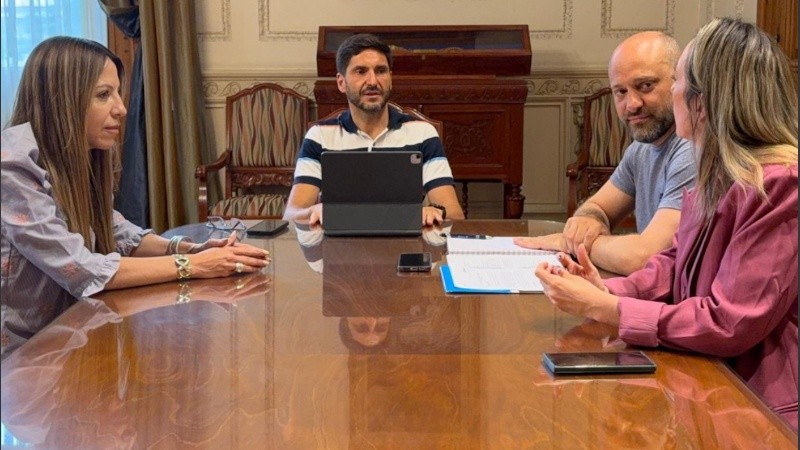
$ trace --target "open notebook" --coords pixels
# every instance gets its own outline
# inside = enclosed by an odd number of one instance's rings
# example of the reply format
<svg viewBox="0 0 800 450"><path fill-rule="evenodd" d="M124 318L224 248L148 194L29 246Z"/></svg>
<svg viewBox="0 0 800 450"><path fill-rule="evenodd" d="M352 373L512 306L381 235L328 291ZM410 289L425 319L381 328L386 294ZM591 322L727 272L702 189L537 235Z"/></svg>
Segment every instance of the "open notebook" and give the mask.
<svg viewBox="0 0 800 450"><path fill-rule="evenodd" d="M445 292L450 293L539 293L543 291L540 281L534 274L535 269L542 261L555 265L560 265L555 252L540 250L527 249L514 245L512 237L493 237L485 239L470 239L447 237L447 265L439 266Z"/></svg>

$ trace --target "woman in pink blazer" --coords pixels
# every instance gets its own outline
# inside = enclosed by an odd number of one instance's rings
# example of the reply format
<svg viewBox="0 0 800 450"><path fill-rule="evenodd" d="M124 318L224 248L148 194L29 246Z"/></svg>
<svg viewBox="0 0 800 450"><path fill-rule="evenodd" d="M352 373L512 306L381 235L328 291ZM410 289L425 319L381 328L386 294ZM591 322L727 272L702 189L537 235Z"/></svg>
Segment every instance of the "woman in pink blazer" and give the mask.
<svg viewBox="0 0 800 450"><path fill-rule="evenodd" d="M583 247L578 249L578 264L561 254L563 268L542 264L536 271L550 300L564 311L618 326L620 338L629 344L650 347L660 346L723 358L768 405L797 429L798 387L798 124L797 92L786 57L770 37L753 25L730 19L717 19L702 28L678 61L672 93L677 134L694 142L698 171L697 187L685 193L680 224L671 248L652 257L644 268L624 278L602 280Z"/></svg>

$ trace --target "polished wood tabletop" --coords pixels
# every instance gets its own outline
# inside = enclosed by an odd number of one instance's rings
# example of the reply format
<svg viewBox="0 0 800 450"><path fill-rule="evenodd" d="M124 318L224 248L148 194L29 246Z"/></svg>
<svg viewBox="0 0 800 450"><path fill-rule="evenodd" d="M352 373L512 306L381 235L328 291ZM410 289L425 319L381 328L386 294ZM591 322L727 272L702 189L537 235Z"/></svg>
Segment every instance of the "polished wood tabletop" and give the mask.
<svg viewBox="0 0 800 450"><path fill-rule="evenodd" d="M715 449L796 449L797 434L763 404L722 362L711 358L663 350L644 349L659 366L655 374L552 377L540 364L543 351L610 350L625 348L613 328L561 313L541 294L503 295L444 295L437 267L445 261L444 240L435 229L413 238L323 238L319 231L300 226L274 238L244 239L271 252L272 264L261 273L210 280L195 280L108 292L79 302L2 362L2 419L6 434L35 448L84 449L152 448L255 449L590 449ZM502 221L456 221L448 231L499 235L537 235L561 230L559 222ZM431 251L435 262L431 273L402 274L395 271L399 252ZM181 230L203 239L203 224Z"/></svg>

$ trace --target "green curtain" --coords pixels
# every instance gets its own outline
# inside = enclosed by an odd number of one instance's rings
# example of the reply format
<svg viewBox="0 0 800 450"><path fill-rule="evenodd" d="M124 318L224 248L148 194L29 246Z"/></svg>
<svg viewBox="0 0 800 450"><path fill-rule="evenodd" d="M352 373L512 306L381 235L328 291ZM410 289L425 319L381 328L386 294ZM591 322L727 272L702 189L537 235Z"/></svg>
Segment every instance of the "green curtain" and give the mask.
<svg viewBox="0 0 800 450"><path fill-rule="evenodd" d="M147 174L149 210L149 226L159 232L198 220L197 187L194 172L198 165L213 161L216 157L212 127L206 116L200 68L195 19L194 0L142 0L132 2L128 0L98 0L110 16L116 8L128 9L138 3L141 37L147 153ZM218 179L209 186L212 203L218 199L220 190Z"/></svg>

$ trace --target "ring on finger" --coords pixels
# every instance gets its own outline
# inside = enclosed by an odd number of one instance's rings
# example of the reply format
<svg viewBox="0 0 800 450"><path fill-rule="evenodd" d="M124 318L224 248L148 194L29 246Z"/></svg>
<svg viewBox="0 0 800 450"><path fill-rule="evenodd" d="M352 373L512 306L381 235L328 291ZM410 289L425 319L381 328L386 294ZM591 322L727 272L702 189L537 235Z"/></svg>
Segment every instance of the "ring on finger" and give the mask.
<svg viewBox="0 0 800 450"><path fill-rule="evenodd" d="M237 273L242 273L244 269L244 264L241 262L236 262L235 267L236 274Z"/></svg>

